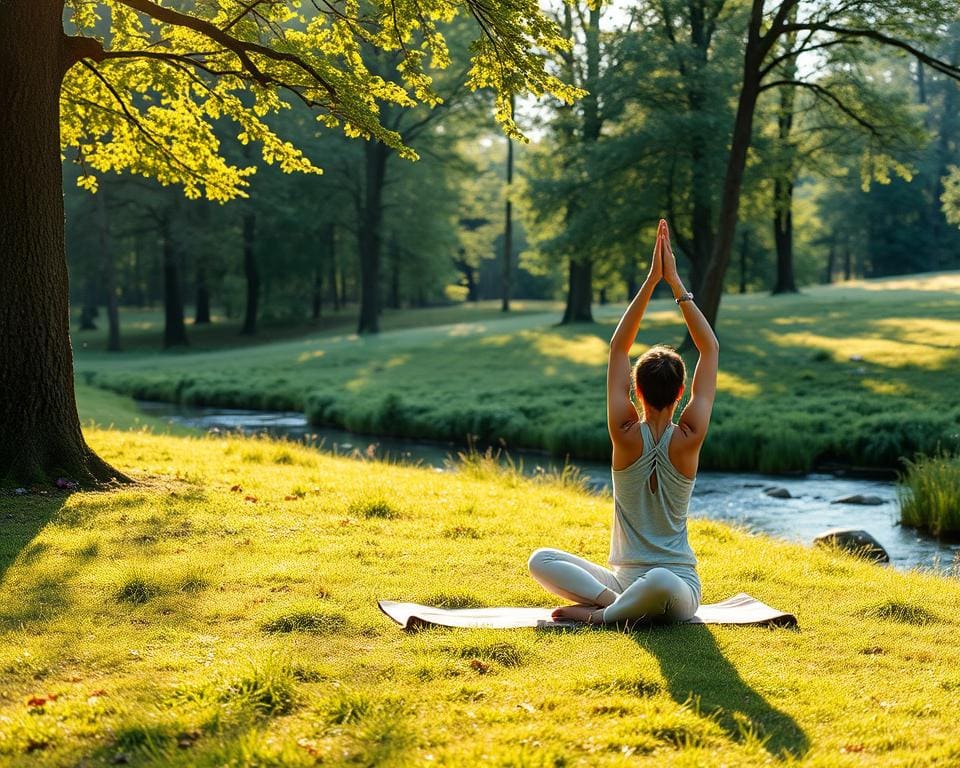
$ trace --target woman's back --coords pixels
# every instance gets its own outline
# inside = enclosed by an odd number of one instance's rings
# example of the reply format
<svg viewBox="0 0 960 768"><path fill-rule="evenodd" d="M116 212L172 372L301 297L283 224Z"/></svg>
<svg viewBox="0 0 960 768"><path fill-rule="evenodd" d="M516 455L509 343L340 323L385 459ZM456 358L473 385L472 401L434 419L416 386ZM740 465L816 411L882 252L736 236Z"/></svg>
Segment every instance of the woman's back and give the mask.
<svg viewBox="0 0 960 768"><path fill-rule="evenodd" d="M669 447L676 424L670 423L659 440L655 440L647 424L641 421L639 425L643 441L643 453L634 463L623 469L612 469L614 504L614 517L611 535L610 564L615 565L696 565L696 559L687 538L687 514L695 480L682 475L669 459Z"/></svg>

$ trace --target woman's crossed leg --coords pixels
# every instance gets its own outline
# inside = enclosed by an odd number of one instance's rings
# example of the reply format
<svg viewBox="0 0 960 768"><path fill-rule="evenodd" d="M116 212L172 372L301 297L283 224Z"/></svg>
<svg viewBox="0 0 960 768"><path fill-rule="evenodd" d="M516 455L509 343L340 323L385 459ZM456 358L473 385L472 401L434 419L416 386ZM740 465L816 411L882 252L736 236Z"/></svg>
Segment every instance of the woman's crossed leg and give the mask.
<svg viewBox="0 0 960 768"><path fill-rule="evenodd" d="M698 601L690 586L669 569L658 567L652 568L624 588L613 571L561 550L543 548L535 551L527 562L532 577L551 593L575 601L577 605L559 608L552 614L556 618L569 618L595 623L613 623L626 620L657 620L682 621L690 618L696 611Z"/></svg>

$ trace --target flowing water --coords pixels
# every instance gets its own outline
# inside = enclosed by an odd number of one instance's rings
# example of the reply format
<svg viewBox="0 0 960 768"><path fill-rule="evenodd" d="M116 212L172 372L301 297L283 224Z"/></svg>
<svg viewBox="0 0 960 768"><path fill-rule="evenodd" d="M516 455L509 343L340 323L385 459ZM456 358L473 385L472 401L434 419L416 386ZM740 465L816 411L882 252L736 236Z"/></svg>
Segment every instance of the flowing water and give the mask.
<svg viewBox="0 0 960 768"><path fill-rule="evenodd" d="M710 518L743 525L751 530L809 544L816 535L835 526L865 529L879 541L890 555L892 566L903 569L922 568L956 572L960 559L960 544L941 542L898 524L899 512L895 485L892 481L856 479L825 474L810 474L803 476L773 476L745 473L702 472L698 474L690 510L691 516ZM285 437L307 443L324 452L380 458L446 468L463 446L360 435L337 429L312 427L301 413L202 408L141 401L140 408L152 416L212 432L238 432ZM563 463L537 451L510 451L510 458L528 474L562 469ZM610 488L610 466L598 462L573 461L596 491ZM868 506L832 503L833 499L852 494L880 497L882 504ZM788 490L792 498L773 498L763 491L772 486Z"/></svg>

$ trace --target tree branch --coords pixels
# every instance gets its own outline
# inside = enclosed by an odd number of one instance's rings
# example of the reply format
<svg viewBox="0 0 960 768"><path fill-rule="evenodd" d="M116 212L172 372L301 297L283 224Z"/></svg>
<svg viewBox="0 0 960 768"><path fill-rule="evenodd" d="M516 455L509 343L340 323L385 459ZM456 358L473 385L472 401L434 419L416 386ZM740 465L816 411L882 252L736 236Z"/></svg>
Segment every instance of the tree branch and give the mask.
<svg viewBox="0 0 960 768"><path fill-rule="evenodd" d="M264 73L250 58L251 52L272 60L288 62L301 69L308 74L336 100L337 95L334 89L311 64L298 55L280 51L258 43L243 41L228 34L221 28L210 22L157 4L148 0L118 0L116 1L151 18L162 22L191 29L213 40L234 53L254 79L263 85L273 84L284 85L284 83Z"/></svg>
<svg viewBox="0 0 960 768"><path fill-rule="evenodd" d="M778 80L760 86L759 92L782 86L801 87L812 91L817 95L830 101L845 114L878 138L882 138L882 134L876 127L845 104L841 99L819 84L797 80Z"/></svg>

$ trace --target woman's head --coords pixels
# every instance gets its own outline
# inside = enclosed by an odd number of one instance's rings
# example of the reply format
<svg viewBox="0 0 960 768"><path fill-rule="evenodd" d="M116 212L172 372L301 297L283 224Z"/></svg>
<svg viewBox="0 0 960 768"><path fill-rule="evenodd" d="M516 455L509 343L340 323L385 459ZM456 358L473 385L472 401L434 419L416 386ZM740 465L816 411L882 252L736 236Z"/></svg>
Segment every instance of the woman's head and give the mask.
<svg viewBox="0 0 960 768"><path fill-rule="evenodd" d="M673 406L679 399L683 391L685 376L685 365L677 351L665 345L656 345L645 352L639 359L633 369L634 386L638 397L649 407L658 410Z"/></svg>

